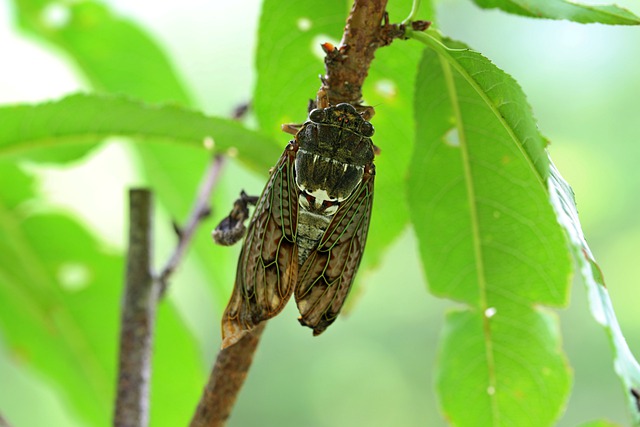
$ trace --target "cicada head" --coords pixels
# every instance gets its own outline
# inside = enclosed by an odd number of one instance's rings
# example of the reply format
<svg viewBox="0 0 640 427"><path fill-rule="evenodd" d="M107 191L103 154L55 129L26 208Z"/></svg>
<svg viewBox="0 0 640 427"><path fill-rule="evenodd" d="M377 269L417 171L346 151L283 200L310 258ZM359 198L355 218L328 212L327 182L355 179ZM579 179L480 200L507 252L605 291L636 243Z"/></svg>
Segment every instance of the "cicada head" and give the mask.
<svg viewBox="0 0 640 427"><path fill-rule="evenodd" d="M370 138L374 132L373 126L360 115L352 105L344 103L336 106L313 110L309 115L309 119L295 136L299 147L295 163L295 171L296 183L301 192L299 202L302 207L312 212L324 215L333 215L337 210L339 204L350 196L362 180L365 167L372 163L374 157L373 144Z"/></svg>

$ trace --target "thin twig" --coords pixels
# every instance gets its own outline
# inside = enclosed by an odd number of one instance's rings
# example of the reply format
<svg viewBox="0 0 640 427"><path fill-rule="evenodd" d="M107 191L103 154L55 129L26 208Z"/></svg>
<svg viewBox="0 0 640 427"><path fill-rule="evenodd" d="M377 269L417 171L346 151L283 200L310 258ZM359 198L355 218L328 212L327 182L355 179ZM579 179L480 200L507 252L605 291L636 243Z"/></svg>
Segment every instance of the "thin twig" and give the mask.
<svg viewBox="0 0 640 427"><path fill-rule="evenodd" d="M121 323L119 369L114 425L118 427L144 427L148 425L149 417L149 392L151 373L151 359L155 313L158 297L158 287L153 279L151 270L153 237L152 232L153 200L151 192L145 189L131 189L129 195L130 212L129 239L125 286Z"/></svg>
<svg viewBox="0 0 640 427"><path fill-rule="evenodd" d="M167 289L168 283L168 279L177 267L185 253L198 226L202 220L209 215L211 211L210 204L210 199L213 189L217 183L223 166L225 161L223 156L219 155L215 155L205 173L200 184L196 198L190 214L185 226L181 228L175 227L178 234L179 239L174 251L158 276L158 280L160 284L160 297L163 297Z"/></svg>
<svg viewBox="0 0 640 427"><path fill-rule="evenodd" d="M210 378L189 427L219 427L224 426L246 377L261 335L267 322L263 322L242 338L235 344L220 351L211 373Z"/></svg>
<svg viewBox="0 0 640 427"><path fill-rule="evenodd" d="M346 25L343 39L340 49L336 49L334 57L329 49L325 45L327 73L323 78L322 93L328 96L332 103L347 102L358 104L362 99L361 89L376 48L386 45L385 40L391 40L399 35L393 35L396 27L382 26L387 0L356 0ZM266 322L262 322L250 333L246 335L236 343L220 351L191 423L189 427L220 427L225 425L250 366L263 329ZM391 28L393 37L389 38Z"/></svg>

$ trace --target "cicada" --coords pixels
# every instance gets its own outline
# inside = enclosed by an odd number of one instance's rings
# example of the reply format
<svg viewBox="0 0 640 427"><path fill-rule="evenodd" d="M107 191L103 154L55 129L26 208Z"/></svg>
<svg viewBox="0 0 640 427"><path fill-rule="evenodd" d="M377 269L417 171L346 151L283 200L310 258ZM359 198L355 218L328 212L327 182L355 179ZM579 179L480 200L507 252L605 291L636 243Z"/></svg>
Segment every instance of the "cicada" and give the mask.
<svg viewBox="0 0 640 427"><path fill-rule="evenodd" d="M334 106L313 109L304 123L289 143L272 171L263 192L257 201L254 213L250 221L239 258L234 289L222 319L223 348L234 343L258 324L279 314L293 293L300 313L300 323L313 329L314 336L322 333L338 316L353 282L364 251L372 208L375 170L374 163L373 126L351 104L344 103Z"/></svg>

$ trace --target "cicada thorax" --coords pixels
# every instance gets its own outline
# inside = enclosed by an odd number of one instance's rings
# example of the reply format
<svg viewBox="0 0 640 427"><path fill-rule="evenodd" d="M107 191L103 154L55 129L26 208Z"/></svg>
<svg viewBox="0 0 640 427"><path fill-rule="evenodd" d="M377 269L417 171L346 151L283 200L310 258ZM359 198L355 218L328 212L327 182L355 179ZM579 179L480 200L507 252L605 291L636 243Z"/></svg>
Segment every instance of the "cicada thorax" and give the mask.
<svg viewBox="0 0 640 427"><path fill-rule="evenodd" d="M373 144L370 138L373 134L373 126L367 121L349 104L340 104L336 106L313 110L310 114L309 118L296 135L296 141L298 148L295 164L295 174L296 184L300 192L298 197L300 208L298 214L297 237L299 264L303 264L312 250L314 250L342 203L350 197L362 181L366 167L372 164L374 156Z"/></svg>

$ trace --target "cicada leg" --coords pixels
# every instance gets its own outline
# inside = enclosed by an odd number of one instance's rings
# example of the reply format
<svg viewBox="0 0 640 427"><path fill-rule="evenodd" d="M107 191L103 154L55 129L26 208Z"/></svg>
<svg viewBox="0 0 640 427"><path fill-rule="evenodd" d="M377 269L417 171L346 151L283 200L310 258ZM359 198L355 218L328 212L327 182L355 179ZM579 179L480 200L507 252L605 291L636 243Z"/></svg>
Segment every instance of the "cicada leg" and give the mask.
<svg viewBox="0 0 640 427"><path fill-rule="evenodd" d="M288 133L292 135L296 135L299 130L302 126L302 124L297 124L289 123L287 124L282 124L281 129L286 133Z"/></svg>
<svg viewBox="0 0 640 427"><path fill-rule="evenodd" d="M370 106L358 106L357 109L360 113L364 120L369 121L372 119L375 114L375 110L374 107Z"/></svg>
<svg viewBox="0 0 640 427"><path fill-rule="evenodd" d="M314 108L325 108L329 107L330 104L327 92L325 91L324 87L320 88L317 94L316 103L316 107ZM324 86L324 82L323 81L323 86ZM324 44L323 47L324 49Z"/></svg>

